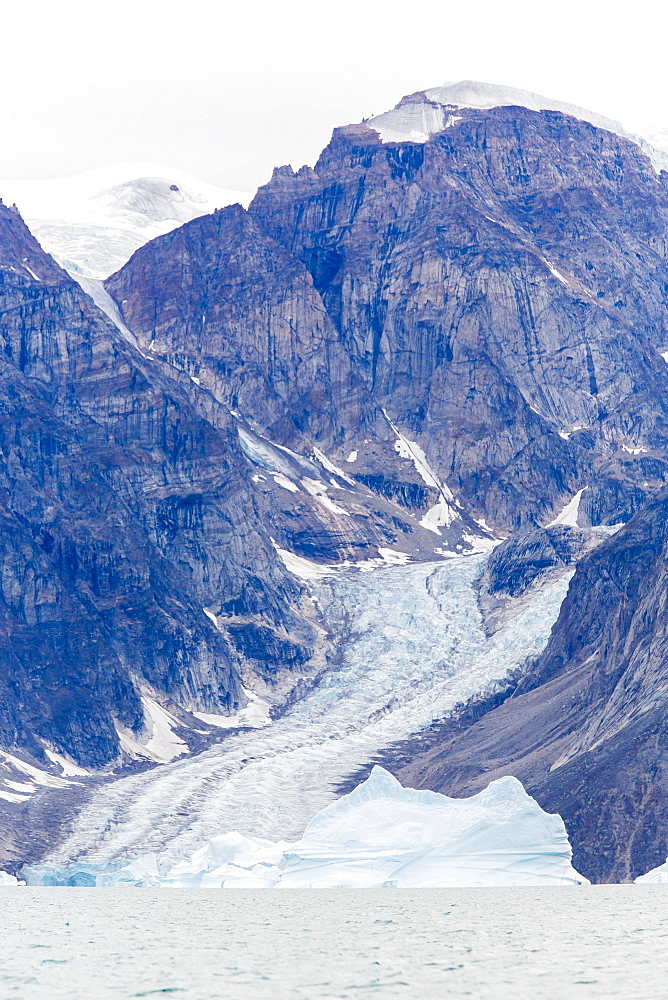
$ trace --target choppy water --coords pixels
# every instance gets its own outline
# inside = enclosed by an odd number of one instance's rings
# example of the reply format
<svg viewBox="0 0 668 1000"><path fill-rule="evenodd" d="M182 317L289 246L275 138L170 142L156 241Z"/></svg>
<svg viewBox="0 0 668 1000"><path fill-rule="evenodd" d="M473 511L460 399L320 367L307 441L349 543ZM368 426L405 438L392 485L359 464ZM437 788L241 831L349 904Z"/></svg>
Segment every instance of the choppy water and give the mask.
<svg viewBox="0 0 668 1000"><path fill-rule="evenodd" d="M668 889L664 886L602 886L567 889L374 890L192 891L53 889L0 889L0 996L5 1000L95 1000L161 996L184 1000L386 1000L438 1000L450 997L472 997L478 1000L569 1000L597 998L632 1000L663 1000L668 992Z"/></svg>
<svg viewBox="0 0 668 1000"><path fill-rule="evenodd" d="M526 610L489 639L485 636L472 584L485 557L467 557L444 563L412 565L365 574L351 573L315 585L322 613L340 640L340 662L299 702L269 728L232 737L207 752L118 781L97 791L79 816L70 837L53 853L56 864L83 857L99 862L155 851L173 861L185 856L214 835L233 830L270 839L297 839L310 819L335 798L335 787L379 750L422 729L499 680L545 645L568 585L570 575L536 596Z"/></svg>

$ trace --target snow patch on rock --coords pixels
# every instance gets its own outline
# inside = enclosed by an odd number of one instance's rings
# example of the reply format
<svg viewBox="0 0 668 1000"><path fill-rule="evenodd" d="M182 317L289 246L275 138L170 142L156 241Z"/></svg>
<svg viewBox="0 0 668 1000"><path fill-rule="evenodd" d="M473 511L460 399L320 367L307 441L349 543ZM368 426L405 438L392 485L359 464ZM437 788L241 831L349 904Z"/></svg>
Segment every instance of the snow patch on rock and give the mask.
<svg viewBox="0 0 668 1000"><path fill-rule="evenodd" d="M550 522L546 527L552 527L558 525L577 527L580 502L583 492L589 487L585 486L576 493L572 498L564 507L557 517Z"/></svg>
<svg viewBox="0 0 668 1000"><path fill-rule="evenodd" d="M522 107L534 111L556 111L589 123L633 142L648 156L657 172L668 169L668 130L653 128L641 129L639 134L627 128L618 121L569 103L551 99L526 90L481 82L468 80L444 84L406 97L393 109L368 120L365 124L376 131L383 142L426 142L434 135L455 124L460 119L449 113L456 109L465 108L487 110L497 107ZM566 281L558 272L554 274L559 280Z"/></svg>

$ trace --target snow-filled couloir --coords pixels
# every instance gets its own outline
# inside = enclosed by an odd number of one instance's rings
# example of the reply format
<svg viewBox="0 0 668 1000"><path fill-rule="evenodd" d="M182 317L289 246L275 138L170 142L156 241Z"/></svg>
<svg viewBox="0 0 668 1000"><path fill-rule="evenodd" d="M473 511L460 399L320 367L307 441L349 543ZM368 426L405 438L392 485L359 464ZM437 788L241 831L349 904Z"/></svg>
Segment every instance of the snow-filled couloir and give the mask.
<svg viewBox="0 0 668 1000"><path fill-rule="evenodd" d="M296 840L314 814L335 800L339 784L374 759L375 753L447 716L459 704L491 691L544 647L568 587L569 574L535 597L522 613L489 638L485 634L473 586L486 557L470 555L439 563L399 566L363 573L353 570L310 582L312 594L339 646L338 660L304 696L264 729L236 734L204 753L113 782L95 791L75 822L70 834L49 859L59 865L78 858L98 862L132 858L155 850L171 863L181 860L207 840L222 833L236 831L244 836Z"/></svg>
<svg viewBox="0 0 668 1000"><path fill-rule="evenodd" d="M68 271L91 278L105 278L123 266L137 249L154 238L170 231L193 219L236 202L247 205L252 197L250 193L223 189L199 180L183 171L151 162L124 162L90 170L70 177L42 180L0 180L0 196L6 205L15 203L31 230L43 247Z"/></svg>
<svg viewBox="0 0 668 1000"><path fill-rule="evenodd" d="M562 818L545 812L514 776L501 777L470 798L451 798L438 793L404 788L388 771L375 765L366 781L321 811L308 824L301 839L293 843L267 841L233 832L214 837L194 852L190 858L167 868L153 854L122 866L67 865L63 870L46 866L23 869L28 884L140 885L197 888L344 888L558 885L589 884L571 865L572 853Z"/></svg>

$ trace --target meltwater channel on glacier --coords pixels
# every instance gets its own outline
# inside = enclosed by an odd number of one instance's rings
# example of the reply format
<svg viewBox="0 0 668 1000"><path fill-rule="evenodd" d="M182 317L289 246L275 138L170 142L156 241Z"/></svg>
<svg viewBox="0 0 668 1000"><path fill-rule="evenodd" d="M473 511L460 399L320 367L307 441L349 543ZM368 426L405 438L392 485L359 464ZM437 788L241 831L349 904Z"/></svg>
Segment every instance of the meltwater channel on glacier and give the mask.
<svg viewBox="0 0 668 1000"><path fill-rule="evenodd" d="M312 592L333 633L340 638L338 663L322 675L317 684L267 728L235 734L204 753L116 781L97 790L79 815L69 836L47 861L55 866L75 859L100 864L156 852L165 863L181 860L212 837L230 831L273 840L297 838L315 814L335 799L337 786L383 748L424 728L470 698L493 690L496 683L544 647L567 590L570 573L534 597L525 610L490 638L485 636L473 586L487 557L483 555L362 572L351 570L312 583Z"/></svg>

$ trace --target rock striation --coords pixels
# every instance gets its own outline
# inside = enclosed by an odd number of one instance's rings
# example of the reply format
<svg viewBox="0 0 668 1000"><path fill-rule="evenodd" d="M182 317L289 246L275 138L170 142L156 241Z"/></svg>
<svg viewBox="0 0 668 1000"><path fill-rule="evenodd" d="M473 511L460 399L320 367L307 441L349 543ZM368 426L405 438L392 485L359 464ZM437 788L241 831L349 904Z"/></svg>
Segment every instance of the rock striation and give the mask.
<svg viewBox="0 0 668 1000"><path fill-rule="evenodd" d="M148 695L188 712L227 713L246 704L242 676L251 662L256 671L270 677L285 670L287 646L297 665L309 661L317 635L300 610L302 587L280 564L258 509L234 418L222 411L207 421L181 387L128 342L63 270L42 252L16 213L0 205L0 462L2 574L0 600L4 652L0 662L0 745L25 749L42 762L46 747L93 768L118 760L124 736L136 741L151 728L141 700ZM214 603L220 614L215 625L203 610ZM258 644L261 635L263 649L251 658L247 649Z"/></svg>
<svg viewBox="0 0 668 1000"><path fill-rule="evenodd" d="M595 523L627 519L648 490L664 482L666 442L666 370L657 349L666 347L666 245L668 201L665 181L635 143L559 112L502 107L485 110L460 108L442 130L417 142L384 142L370 123L338 129L313 170L280 168L252 202L249 211L271 237L302 259L347 350L373 397L422 445L433 468L473 510L506 530L541 522L563 497L589 482L585 505Z"/></svg>

